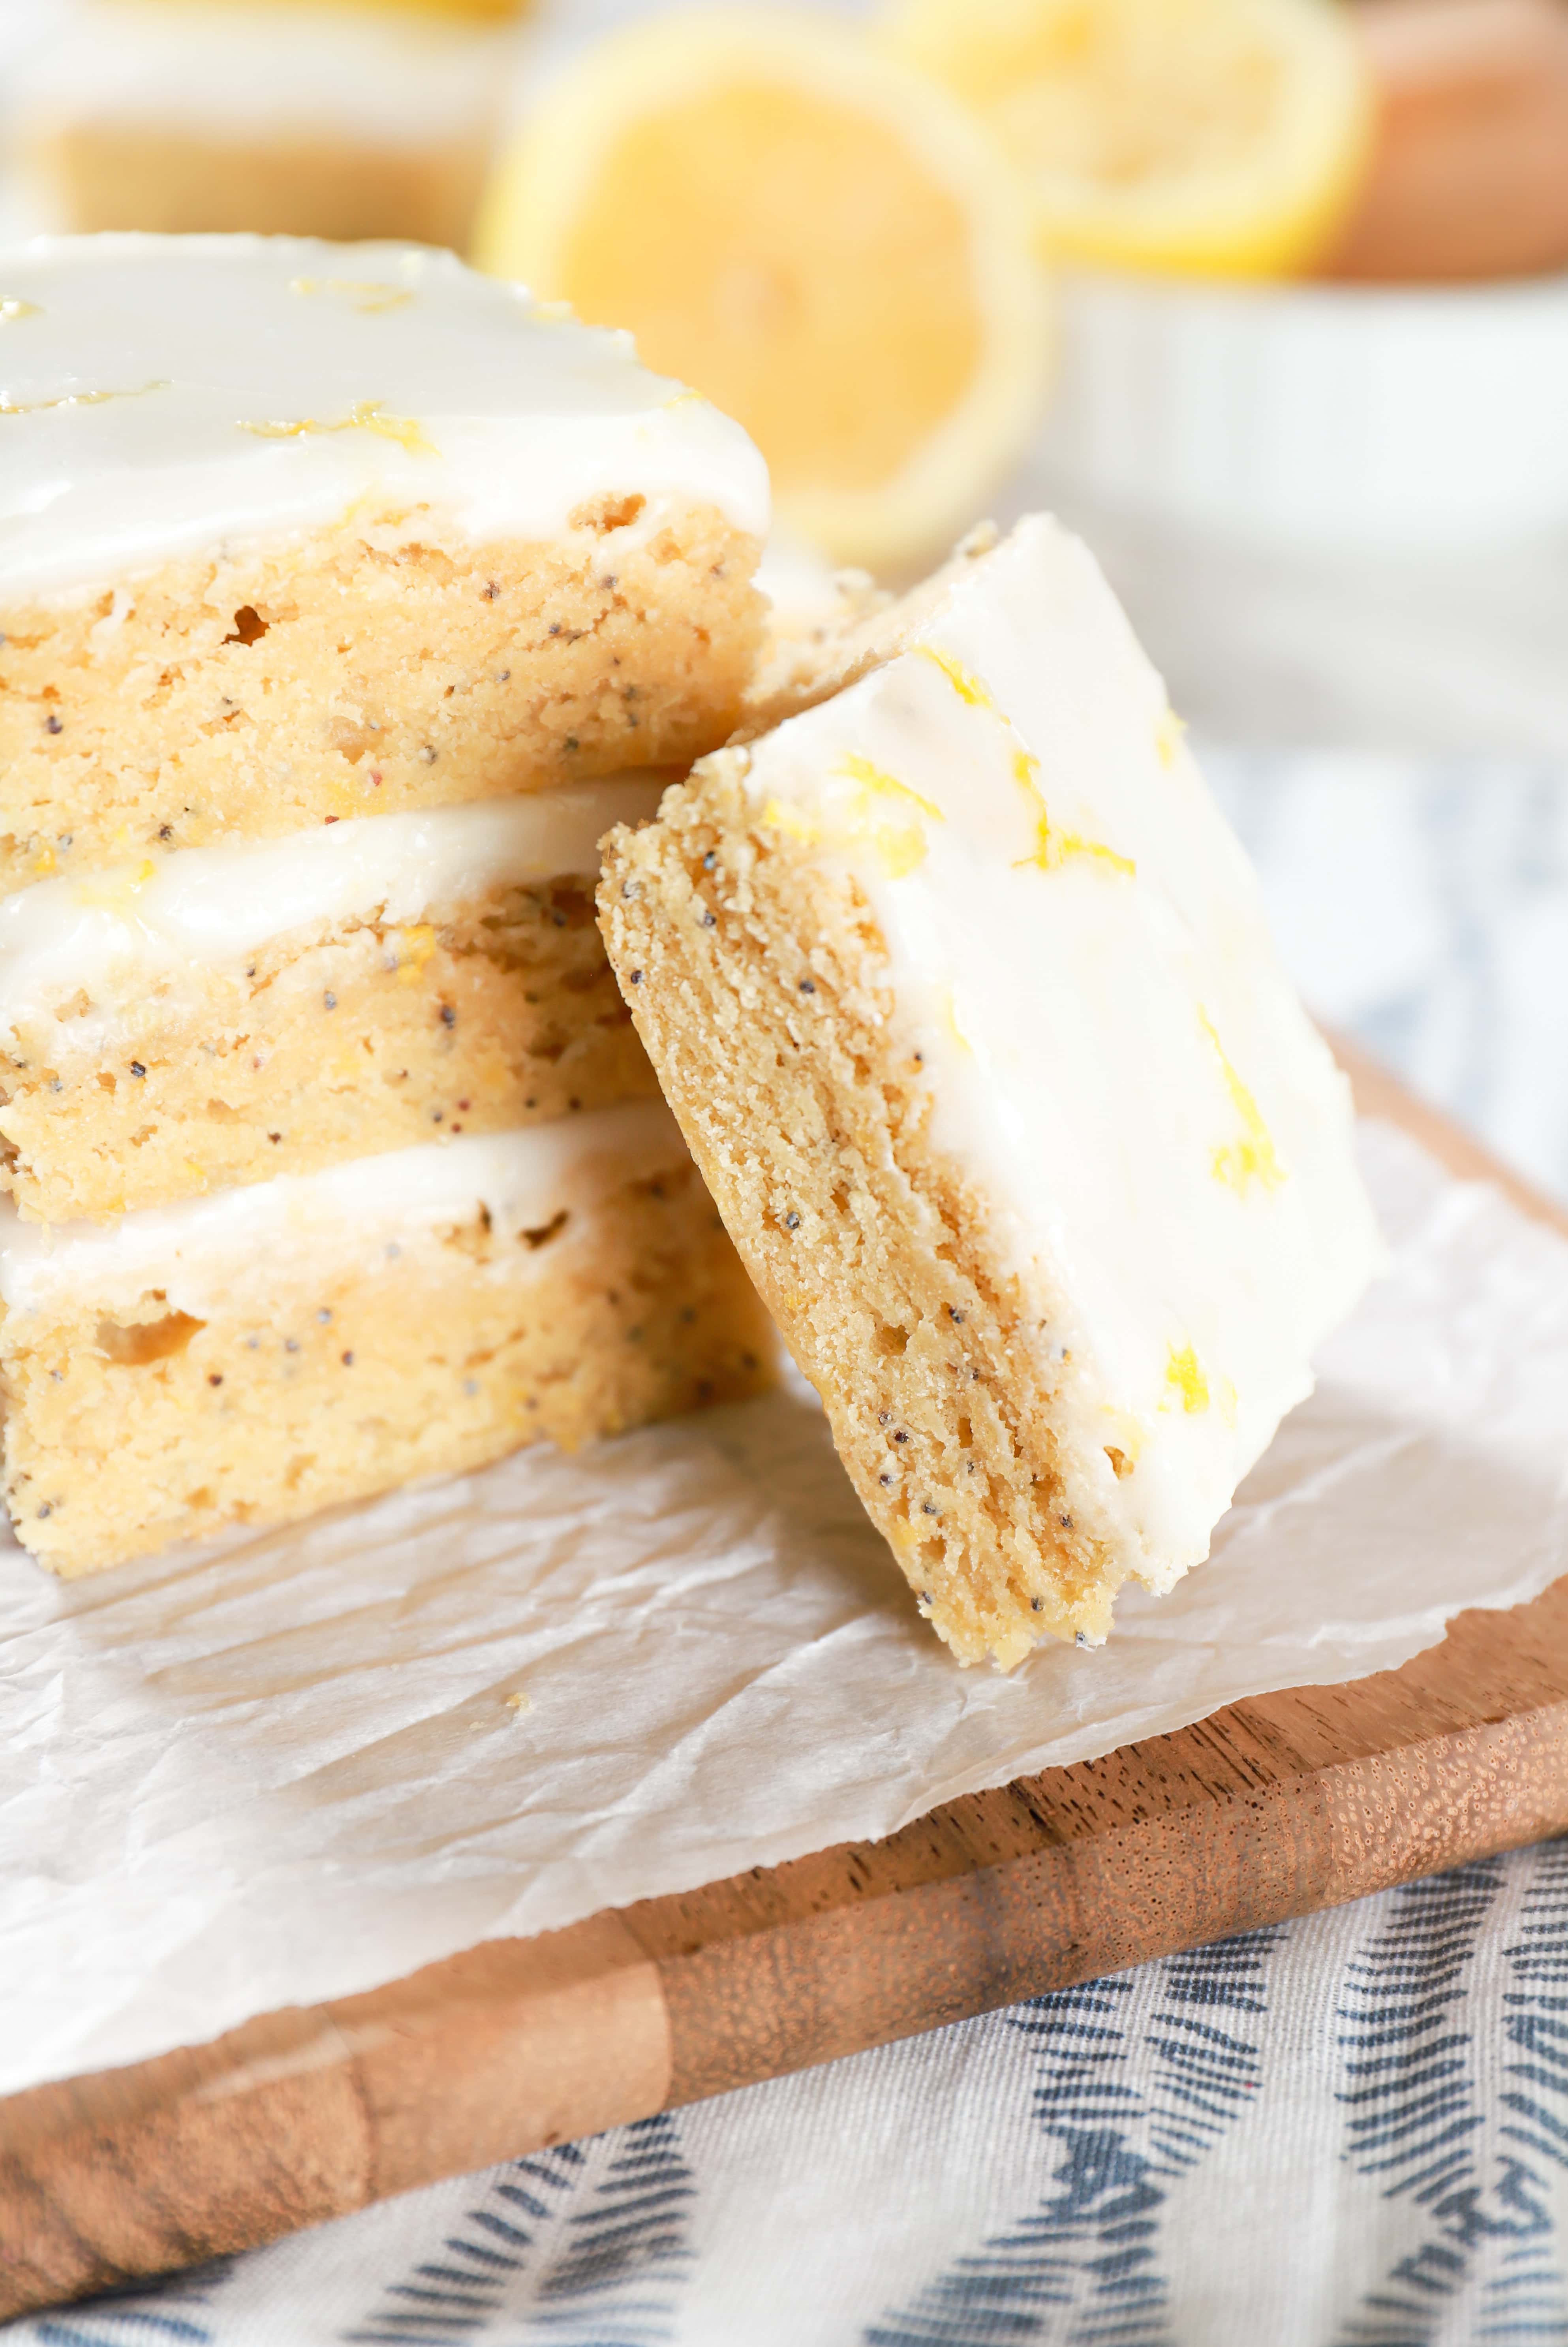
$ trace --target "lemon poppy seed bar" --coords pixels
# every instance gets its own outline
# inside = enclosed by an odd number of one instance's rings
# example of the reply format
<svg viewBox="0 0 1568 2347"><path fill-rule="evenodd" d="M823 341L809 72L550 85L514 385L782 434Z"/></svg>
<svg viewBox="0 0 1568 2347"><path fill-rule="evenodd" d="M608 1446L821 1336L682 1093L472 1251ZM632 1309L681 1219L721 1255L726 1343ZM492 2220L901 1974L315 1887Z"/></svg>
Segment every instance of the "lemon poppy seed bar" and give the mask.
<svg viewBox="0 0 1568 2347"><path fill-rule="evenodd" d="M5 1495L19 1538L46 1565L72 1577L228 1524L281 1522L425 1474L469 1470L543 1436L567 1447L671 1413L755 1391L770 1378L770 1331L663 1103L643 1100L506 1134L427 1144L96 1224L41 1229L0 1208L0 1374L5 1402Z"/></svg>
<svg viewBox="0 0 1568 2347"><path fill-rule="evenodd" d="M1105 1638L1116 1590L1130 1575L1160 1592L1202 1558L1238 1481L1311 1384L1310 1350L1355 1302L1380 1252L1352 1153L1349 1091L1278 965L1247 859L1207 794L1156 678L1085 549L1044 518L967 558L833 654L819 704L700 763L648 827L611 835L599 900L612 961L664 1089L742 1256L825 1409L851 1478L930 1619L962 1661L1017 1662L1040 1637Z"/></svg>
<svg viewBox="0 0 1568 2347"><path fill-rule="evenodd" d="M642 369L626 336L580 326L433 251L280 239L126 236L36 241L3 257L0 342L0 888L127 855L289 833L313 823L511 795L640 765L687 761L729 732L756 654L764 605L750 582L767 521L766 472L745 435L694 395Z"/></svg>
<svg viewBox="0 0 1568 2347"><path fill-rule="evenodd" d="M751 587L766 487L750 444L702 403L643 373L623 337L588 333L435 253L226 239L103 238L12 253L0 302L0 1375L6 1499L21 1539L56 1571L79 1573L225 1523L273 1522L427 1473L466 1469L542 1435L570 1444L767 1382L769 1332L632 1032L592 916L601 834L652 815L670 767L730 730L752 676L763 604Z"/></svg>
<svg viewBox="0 0 1568 2347"><path fill-rule="evenodd" d="M76 231L253 231L308 233L344 240L394 237L464 248L513 56L505 32L402 8L280 5L260 0L76 0L59 11L53 36L15 77L12 120L53 225Z"/></svg>
<svg viewBox="0 0 1568 2347"><path fill-rule="evenodd" d="M654 1093L657 1088L606 963L594 916L599 837L613 825L651 817L668 774L654 771L497 801L348 820L274 840L240 840L129 859L77 877L54 876L0 898L0 1182L28 1220L99 1219L427 1141L509 1131Z"/></svg>

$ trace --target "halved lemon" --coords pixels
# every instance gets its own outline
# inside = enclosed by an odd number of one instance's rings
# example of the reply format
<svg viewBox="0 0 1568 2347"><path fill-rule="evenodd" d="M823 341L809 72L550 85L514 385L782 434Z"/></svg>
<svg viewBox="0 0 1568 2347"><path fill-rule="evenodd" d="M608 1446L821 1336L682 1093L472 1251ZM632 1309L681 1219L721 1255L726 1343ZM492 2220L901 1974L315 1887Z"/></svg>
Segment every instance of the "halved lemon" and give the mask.
<svg viewBox="0 0 1568 2347"><path fill-rule="evenodd" d="M1031 187L1043 251L1052 255L1136 269L1235 275L1280 274L1308 266L1326 247L1354 200L1369 160L1374 111L1369 77L1342 0L892 0L882 27L891 49L939 77L995 126Z"/></svg>
<svg viewBox="0 0 1568 2347"><path fill-rule="evenodd" d="M841 562L897 566L942 547L971 521L1028 436L1042 402L1047 359L1047 292L1031 240L1028 202L991 137L948 92L848 29L810 17L728 5L651 19L592 47L551 88L495 174L481 210L475 259L569 304L585 320L630 327L646 364L692 384L746 425L769 460L779 519Z"/></svg>

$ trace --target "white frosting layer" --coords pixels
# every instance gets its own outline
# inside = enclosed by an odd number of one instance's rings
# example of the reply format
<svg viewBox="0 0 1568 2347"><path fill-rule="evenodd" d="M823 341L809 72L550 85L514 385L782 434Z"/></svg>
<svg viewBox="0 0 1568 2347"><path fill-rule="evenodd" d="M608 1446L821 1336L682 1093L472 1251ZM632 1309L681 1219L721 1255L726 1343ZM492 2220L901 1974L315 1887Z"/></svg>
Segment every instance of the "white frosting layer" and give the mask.
<svg viewBox="0 0 1568 2347"><path fill-rule="evenodd" d="M581 502L612 492L646 498L635 531L652 536L675 506L709 504L760 540L769 522L766 467L742 429L696 395L641 367L629 337L543 311L519 288L470 271L451 253L395 245L219 236L166 238L128 234L37 240L0 252L0 599L84 590L189 550L333 523L361 500L422 508L422 535L452 542L550 539Z"/></svg>
<svg viewBox="0 0 1568 2347"><path fill-rule="evenodd" d="M512 60L512 43L492 29L370 8L211 5L211 0L110 0L105 4L63 9L56 35L19 78L18 101L44 117L37 128L107 121L186 130L198 136L304 134L344 140L369 138L423 149L461 135L483 138L497 110Z"/></svg>
<svg viewBox="0 0 1568 2347"><path fill-rule="evenodd" d="M753 745L746 785L765 825L850 868L881 927L902 1044L922 1052L932 1104L931 1137L984 1200L989 1247L1025 1284L1042 1380L1059 1387L1071 1507L1125 1564L1159 1588L1207 1554L1211 1529L1285 1412L1311 1390L1310 1350L1352 1305L1380 1257L1380 1239L1352 1159L1349 1092L1273 952L1253 874L1183 746L1163 690L1088 553L1050 520L1036 517L957 580L908 649L876 673Z"/></svg>
<svg viewBox="0 0 1568 2347"><path fill-rule="evenodd" d="M608 1192L629 1179L684 1164L685 1146L664 1102L641 1101L498 1136L474 1136L364 1158L307 1175L287 1176L172 1206L144 1209L112 1224L46 1226L23 1223L8 1204L0 1208L0 1297L12 1312L56 1311L87 1301L107 1313L133 1308L150 1286L163 1291L169 1309L208 1320L232 1310L265 1314L272 1298L285 1304L313 1280L380 1270L392 1250L428 1242L486 1207L502 1239L545 1228L563 1210L583 1216ZM532 1255L507 1249L500 1258L503 1276L513 1278Z"/></svg>
<svg viewBox="0 0 1568 2347"><path fill-rule="evenodd" d="M599 841L615 824L639 824L654 815L667 775L615 777L525 797L348 820L270 841L236 843L150 856L83 877L45 880L0 898L0 1030L86 995L95 1006L138 1001L155 983L166 990L189 973L239 968L266 942L296 930L374 917L394 927L456 908L498 888L572 875L596 876Z"/></svg>

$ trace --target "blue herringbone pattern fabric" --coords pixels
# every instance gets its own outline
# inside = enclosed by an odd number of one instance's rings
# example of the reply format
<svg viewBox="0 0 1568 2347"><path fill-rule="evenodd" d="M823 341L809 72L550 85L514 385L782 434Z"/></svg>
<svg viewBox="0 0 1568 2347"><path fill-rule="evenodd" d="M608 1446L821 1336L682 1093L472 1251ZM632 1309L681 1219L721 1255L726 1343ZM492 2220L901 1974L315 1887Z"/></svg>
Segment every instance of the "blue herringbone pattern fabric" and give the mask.
<svg viewBox="0 0 1568 2347"><path fill-rule="evenodd" d="M1248 1933L915 2040L504 2165L167 2284L35 2318L5 2332L13 2347L1468 2347L1468 2342L1568 2342L1568 1840L1481 1861L1318 1917Z"/></svg>

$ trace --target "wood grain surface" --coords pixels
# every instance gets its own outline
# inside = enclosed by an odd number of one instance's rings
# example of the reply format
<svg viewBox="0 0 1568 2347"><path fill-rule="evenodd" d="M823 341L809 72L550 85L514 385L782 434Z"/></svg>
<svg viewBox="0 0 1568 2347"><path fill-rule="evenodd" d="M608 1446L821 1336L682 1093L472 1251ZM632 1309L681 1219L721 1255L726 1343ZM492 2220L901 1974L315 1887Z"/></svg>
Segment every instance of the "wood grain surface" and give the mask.
<svg viewBox="0 0 1568 2347"><path fill-rule="evenodd" d="M838 1848L526 1941L496 1942L361 1996L262 2017L210 2044L0 2100L0 2317L270 2239L423 2183L970 2015L1006 2002L1369 1891L1568 1828L1568 1580L1514 1613L1461 1615L1445 1642L1398 1670L1349 1685L1294 1690L1237 1705L1186 1730L946 1805L882 1842ZM1568 1234L1568 1218L1347 1051L1363 1109L1394 1117L1458 1173L1490 1175L1521 1205Z"/></svg>

